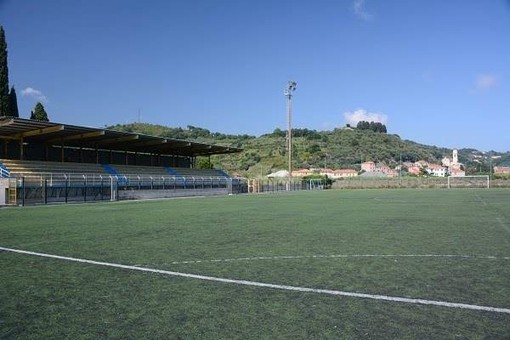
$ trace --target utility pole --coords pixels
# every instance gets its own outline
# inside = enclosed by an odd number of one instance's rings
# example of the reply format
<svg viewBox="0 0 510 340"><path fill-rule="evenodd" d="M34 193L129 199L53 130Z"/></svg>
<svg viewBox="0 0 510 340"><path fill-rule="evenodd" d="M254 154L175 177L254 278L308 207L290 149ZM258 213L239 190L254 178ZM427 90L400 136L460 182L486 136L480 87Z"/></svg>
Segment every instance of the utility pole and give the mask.
<svg viewBox="0 0 510 340"><path fill-rule="evenodd" d="M288 129L287 141L288 145L288 180L287 191L291 191L292 167L292 127L291 122L292 100L292 93L295 91L297 84L295 81L288 81L287 87L285 88L284 93L287 98L287 107Z"/></svg>

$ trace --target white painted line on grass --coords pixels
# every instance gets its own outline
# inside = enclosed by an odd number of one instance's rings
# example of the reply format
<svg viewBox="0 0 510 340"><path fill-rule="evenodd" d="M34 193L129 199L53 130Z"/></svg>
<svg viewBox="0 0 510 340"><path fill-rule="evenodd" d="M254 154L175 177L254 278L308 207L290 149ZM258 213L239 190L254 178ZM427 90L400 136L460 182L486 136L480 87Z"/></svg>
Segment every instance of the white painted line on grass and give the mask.
<svg viewBox="0 0 510 340"><path fill-rule="evenodd" d="M252 281L222 278L195 274L193 274L148 268L126 265L61 256L9 248L0 247L0 251L16 253L81 263L131 270L154 273L172 276L190 278L209 281L241 285L292 291L323 294L340 296L353 297L377 300L415 304L428 305L452 308L510 314L510 308L501 308L449 302L388 296L349 292L335 290L321 289L274 284Z"/></svg>
<svg viewBox="0 0 510 340"><path fill-rule="evenodd" d="M466 255L444 254L335 254L331 255L305 255L301 256L297 255L275 256L242 257L238 258L215 259L203 260L205 259L197 260L174 261L169 264L175 265L184 264L209 263L227 262L246 261L271 260L303 259L323 259L346 258L450 258L471 259L510 260L510 257L501 257L482 255Z"/></svg>
<svg viewBox="0 0 510 340"><path fill-rule="evenodd" d="M478 200L481 204L481 205L486 206L488 205L486 201L481 197L477 194L474 196L476 196Z"/></svg>

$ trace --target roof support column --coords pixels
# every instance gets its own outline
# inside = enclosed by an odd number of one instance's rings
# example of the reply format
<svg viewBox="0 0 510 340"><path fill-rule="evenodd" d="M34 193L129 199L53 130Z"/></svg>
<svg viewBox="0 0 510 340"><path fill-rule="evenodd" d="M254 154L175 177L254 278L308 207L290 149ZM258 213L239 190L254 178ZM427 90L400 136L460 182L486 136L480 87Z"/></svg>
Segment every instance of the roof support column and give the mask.
<svg viewBox="0 0 510 340"><path fill-rule="evenodd" d="M20 150L20 160L23 160L24 159L23 144L23 138L21 138L20 141L20 146L19 144Z"/></svg>
<svg viewBox="0 0 510 340"><path fill-rule="evenodd" d="M61 162L63 163L65 158L64 145L62 140L61 145Z"/></svg>
<svg viewBox="0 0 510 340"><path fill-rule="evenodd" d="M96 159L95 163L98 164L99 162L99 151L97 147L95 149L96 155Z"/></svg>
<svg viewBox="0 0 510 340"><path fill-rule="evenodd" d="M44 151L43 151L44 153L43 158L45 161L49 161L49 148L48 143L45 143L44 146Z"/></svg>
<svg viewBox="0 0 510 340"><path fill-rule="evenodd" d="M8 141L6 140L4 140L4 149L3 158L6 158L7 160L8 156Z"/></svg>

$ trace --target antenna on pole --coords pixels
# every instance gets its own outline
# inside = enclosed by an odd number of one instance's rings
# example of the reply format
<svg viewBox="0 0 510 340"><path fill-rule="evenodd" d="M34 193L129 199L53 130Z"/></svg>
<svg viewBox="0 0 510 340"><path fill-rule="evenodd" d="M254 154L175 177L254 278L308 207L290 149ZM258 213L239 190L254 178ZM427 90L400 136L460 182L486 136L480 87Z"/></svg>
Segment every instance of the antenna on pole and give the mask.
<svg viewBox="0 0 510 340"><path fill-rule="evenodd" d="M287 190L289 191L291 190L292 168L292 126L291 122L292 114L292 99L293 93L296 89L297 83L294 81L288 81L287 86L284 91L284 94L287 98L287 107L288 129L287 141L288 145L288 179Z"/></svg>

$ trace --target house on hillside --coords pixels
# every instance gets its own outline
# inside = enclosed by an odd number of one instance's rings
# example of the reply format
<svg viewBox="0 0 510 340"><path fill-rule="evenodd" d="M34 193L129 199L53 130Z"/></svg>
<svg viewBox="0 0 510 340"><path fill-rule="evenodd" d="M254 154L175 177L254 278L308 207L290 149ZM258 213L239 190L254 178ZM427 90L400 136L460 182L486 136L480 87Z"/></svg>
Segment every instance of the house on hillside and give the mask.
<svg viewBox="0 0 510 340"><path fill-rule="evenodd" d="M445 177L448 173L448 168L439 164L429 164L429 165L426 169L427 173L431 175L432 176L441 177Z"/></svg>
<svg viewBox="0 0 510 340"><path fill-rule="evenodd" d="M419 166L420 168L424 168L429 166L429 162L428 162L424 160L419 160L414 163L416 165L414 166Z"/></svg>
<svg viewBox="0 0 510 340"><path fill-rule="evenodd" d="M352 169L338 169L333 171L333 178L343 178L354 177L358 176L358 172L356 170Z"/></svg>
<svg viewBox="0 0 510 340"><path fill-rule="evenodd" d="M358 175L357 171L353 169L339 169L335 170L329 169L321 169L320 172L321 175L326 175L330 178L336 179L341 178L353 177Z"/></svg>
<svg viewBox="0 0 510 340"><path fill-rule="evenodd" d="M309 169L301 169L297 170L293 170L292 173L292 177L303 177L311 175L317 172L313 171L315 170Z"/></svg>
<svg viewBox="0 0 510 340"><path fill-rule="evenodd" d="M376 164L374 162L370 161L366 161L361 164L361 170L367 172L376 172Z"/></svg>
<svg viewBox="0 0 510 340"><path fill-rule="evenodd" d="M371 161L368 161L361 164L361 169L367 173L363 176L370 176L370 174L382 174L383 176L392 177L398 176L398 171L395 170L384 164L377 164Z"/></svg>
<svg viewBox="0 0 510 340"><path fill-rule="evenodd" d="M314 174L326 175L330 178L335 179L340 178L353 177L358 175L357 171L353 169L339 169L335 170L327 168L321 169L301 169L292 171L292 177L303 177Z"/></svg>
<svg viewBox="0 0 510 340"><path fill-rule="evenodd" d="M466 175L465 171L461 165L453 165L455 166L451 166L448 170L449 175L455 177L463 177Z"/></svg>
<svg viewBox="0 0 510 340"><path fill-rule="evenodd" d="M494 169L494 174L510 174L510 167L500 166L495 166Z"/></svg>
<svg viewBox="0 0 510 340"><path fill-rule="evenodd" d="M408 169L408 173L412 175L419 176L421 167L419 164L411 162L404 162L403 165Z"/></svg>

